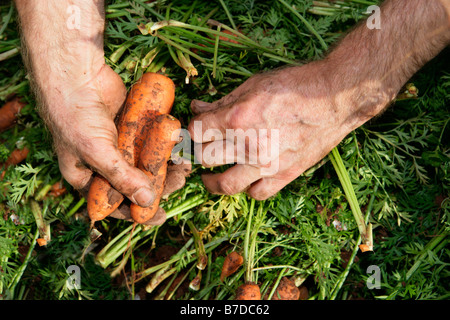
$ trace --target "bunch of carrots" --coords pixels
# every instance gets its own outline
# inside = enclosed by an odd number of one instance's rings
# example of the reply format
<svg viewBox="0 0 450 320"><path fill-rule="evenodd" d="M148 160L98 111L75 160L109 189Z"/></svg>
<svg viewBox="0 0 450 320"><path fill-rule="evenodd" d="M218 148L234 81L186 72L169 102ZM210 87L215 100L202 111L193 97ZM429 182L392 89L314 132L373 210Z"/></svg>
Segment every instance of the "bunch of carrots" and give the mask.
<svg viewBox="0 0 450 320"><path fill-rule="evenodd" d="M169 114L175 99L175 85L171 79L161 74L148 72L144 74L131 88L127 96L124 107L118 122L118 148L129 164L139 168L149 177L156 193L156 199L150 207L141 207L135 204L130 205L131 218L137 223L141 224L148 221L154 217L158 208L164 187L168 163L172 150L176 143L181 125L177 119ZM124 196L120 193L101 175L96 175L90 187L87 198L87 209L92 224L105 218L115 211L124 200Z"/></svg>

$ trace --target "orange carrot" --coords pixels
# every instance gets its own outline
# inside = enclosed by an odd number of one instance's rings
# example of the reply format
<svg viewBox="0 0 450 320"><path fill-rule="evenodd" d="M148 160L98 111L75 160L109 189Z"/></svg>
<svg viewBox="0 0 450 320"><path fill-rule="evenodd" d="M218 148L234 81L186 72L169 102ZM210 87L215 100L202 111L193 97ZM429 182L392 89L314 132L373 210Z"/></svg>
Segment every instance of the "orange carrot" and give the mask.
<svg viewBox="0 0 450 320"><path fill-rule="evenodd" d="M29 148L25 147L21 149L17 149L13 150L7 159L5 163L5 168L10 167L8 166L16 165L20 163L24 160L25 160L29 152Z"/></svg>
<svg viewBox="0 0 450 320"><path fill-rule="evenodd" d="M118 148L130 165L137 166L137 162L144 138L147 127L159 113L169 113L172 107L175 96L175 86L171 79L163 75L155 73L146 73L133 85L128 94L125 105L118 122ZM100 175L96 175L93 180L88 195L87 207L91 221L95 222L103 219L112 213L122 202L124 198L122 194L112 187L108 181Z"/></svg>
<svg viewBox="0 0 450 320"><path fill-rule="evenodd" d="M3 179L6 172L6 169L11 166L16 165L20 163L25 160L28 155L29 151L30 150L26 147L25 147L21 149L17 149L13 150L7 159L4 164L0 164L0 169L2 166L5 170L2 171L0 175L0 180L2 180Z"/></svg>
<svg viewBox="0 0 450 320"><path fill-rule="evenodd" d="M300 296L300 292L299 288L295 285L295 282L291 280L286 277L283 277L278 285L276 290L273 296L272 295L272 300L299 300Z"/></svg>
<svg viewBox="0 0 450 320"><path fill-rule="evenodd" d="M15 122L17 118L17 115L20 111L26 104L26 103L20 101L20 98L17 97L5 103L0 109L0 132L2 132L7 129L14 125Z"/></svg>
<svg viewBox="0 0 450 320"><path fill-rule="evenodd" d="M261 300L261 294L259 286L256 284L251 282L247 282L239 287L236 291L236 296L235 300Z"/></svg>
<svg viewBox="0 0 450 320"><path fill-rule="evenodd" d="M231 252L231 253L227 255L224 261L222 268L220 279L222 281L227 277L236 272L239 267L243 264L244 260L242 256L238 253L234 251Z"/></svg>
<svg viewBox="0 0 450 320"><path fill-rule="evenodd" d="M56 197L60 196L66 193L67 191L67 190L63 184L62 180L53 184L50 191L49 190L49 195Z"/></svg>
<svg viewBox="0 0 450 320"><path fill-rule="evenodd" d="M129 205L132 219L138 223L144 223L154 216L159 207L160 199L163 193L167 170L168 162L170 158L173 147L177 143L177 139L181 125L177 119L168 114L163 114L156 117L152 125L149 129L148 135L141 151L139 160L138 167L145 172L150 179L152 186L155 191L156 196L155 200L151 206L144 208L134 204Z"/></svg>

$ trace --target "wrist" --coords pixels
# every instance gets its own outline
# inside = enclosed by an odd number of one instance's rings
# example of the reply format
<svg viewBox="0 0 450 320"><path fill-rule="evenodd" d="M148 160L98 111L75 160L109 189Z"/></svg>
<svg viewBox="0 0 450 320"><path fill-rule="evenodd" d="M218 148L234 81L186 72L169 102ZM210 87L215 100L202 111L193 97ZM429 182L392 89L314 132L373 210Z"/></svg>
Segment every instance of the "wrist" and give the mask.
<svg viewBox="0 0 450 320"><path fill-rule="evenodd" d="M329 75L327 79L330 90L330 99L334 104L336 109L340 111L341 116L340 121L341 126L347 127L349 132L357 128L381 113L394 99L401 86L390 86L384 81L382 77L371 77L367 69L371 68L362 63L358 65L358 60L353 63L350 61L344 64L331 56L323 61L326 67L324 67Z"/></svg>
<svg viewBox="0 0 450 320"><path fill-rule="evenodd" d="M52 101L55 106L64 102L60 97L62 93L70 95L70 90L78 87L95 77L104 64L103 38L104 26L104 14L103 1L81 0L48 0L44 6L40 0L14 0L19 14L22 37L22 46L26 65L30 75L31 81L40 97L47 101Z"/></svg>

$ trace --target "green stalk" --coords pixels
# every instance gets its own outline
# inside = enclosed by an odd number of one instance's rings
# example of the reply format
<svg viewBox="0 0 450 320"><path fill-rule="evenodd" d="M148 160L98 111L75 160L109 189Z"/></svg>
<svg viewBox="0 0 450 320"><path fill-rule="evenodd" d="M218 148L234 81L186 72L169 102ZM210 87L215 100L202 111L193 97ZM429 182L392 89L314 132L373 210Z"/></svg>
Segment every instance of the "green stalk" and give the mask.
<svg viewBox="0 0 450 320"><path fill-rule="evenodd" d="M141 233L142 226L139 224L136 226L133 232L133 239L130 240L130 236L129 234L133 228L133 224L129 224L131 225L123 231L116 237L111 241L97 254L96 259L103 268L105 268L111 264L114 260L125 252L128 246L132 246L136 242L135 240Z"/></svg>
<svg viewBox="0 0 450 320"><path fill-rule="evenodd" d="M290 11L298 18L302 21L308 30L318 39L324 50L328 50L328 47L324 40L306 19L297 11L291 6L283 0L277 0Z"/></svg>
<svg viewBox="0 0 450 320"><path fill-rule="evenodd" d="M50 227L44 220L44 219L39 203L32 199L30 199L30 204L31 210L35 219L36 224L41 238L45 240L46 243L50 242L51 238Z"/></svg>
<svg viewBox="0 0 450 320"><path fill-rule="evenodd" d="M86 201L85 198L81 198L70 210L67 214L66 217L68 218L70 217L78 211L79 209L85 202Z"/></svg>
<svg viewBox="0 0 450 320"><path fill-rule="evenodd" d="M330 300L335 300L347 277L354 262L360 244L362 239L361 234L359 234L354 247L350 258L345 269L340 276L334 287L331 292ZM365 223L367 223L369 219L373 206L376 196L379 184L377 183L374 188L371 198L368 205L365 217Z"/></svg>
<svg viewBox="0 0 450 320"><path fill-rule="evenodd" d="M244 240L244 253L243 255L246 268L245 280L248 282L252 282L252 259L251 254L252 250L250 248L250 243L252 234L251 229L252 231L252 218L254 210L255 203L255 199L251 199L250 208L249 213L248 211L247 227Z"/></svg>
<svg viewBox="0 0 450 320"><path fill-rule="evenodd" d="M234 29L237 29L236 25L232 17L232 16L223 0L219 0L219 1L223 8L231 24Z"/></svg>
<svg viewBox="0 0 450 320"><path fill-rule="evenodd" d="M267 300L272 300L272 297L274 293L275 293L278 286L281 280L281 279L285 272L286 268L283 268L280 272L269 294Z"/></svg>
<svg viewBox="0 0 450 320"><path fill-rule="evenodd" d="M0 54L0 62L3 61L4 61L17 55L20 53L20 48L18 47L12 49L7 51Z"/></svg>
<svg viewBox="0 0 450 320"><path fill-rule="evenodd" d="M286 265L271 265L273 266L268 266L262 267L252 268L253 271L267 270L274 269L281 269L279 268L286 269L290 269L301 272L304 272L305 270L294 266Z"/></svg>
<svg viewBox="0 0 450 320"><path fill-rule="evenodd" d="M160 270L156 272L156 273L152 278L145 288L147 293L151 293L160 283L166 279L171 275L177 271L177 270L176 266L168 270L166 270L170 267L168 265L167 267Z"/></svg>
<svg viewBox="0 0 450 320"><path fill-rule="evenodd" d="M144 231L142 229L142 225L138 224L135 228L131 240L129 234L133 227L132 223L126 228L120 234L113 239L97 254L96 259L99 264L104 268L108 267L108 266L126 251L128 247L135 245L139 241L152 233L156 228L152 228ZM177 215L193 208L204 202L204 195L198 194L188 199L179 205L166 211L167 220Z"/></svg>
<svg viewBox="0 0 450 320"><path fill-rule="evenodd" d="M201 234L197 229L191 220L187 220L186 222L191 230L192 233L194 238L194 245L196 250L197 262L197 268L201 270L205 270L207 263L207 258Z"/></svg>
<svg viewBox="0 0 450 320"><path fill-rule="evenodd" d="M219 35L216 35L214 49L213 63L213 67L212 74L213 78L216 78L217 66L218 51L219 45ZM220 24L217 28L217 32L218 30L220 33L221 28Z"/></svg>
<svg viewBox="0 0 450 320"><path fill-rule="evenodd" d="M223 70L223 71L239 75L247 77L249 77L253 75L254 74L249 71L247 72L234 69L226 67L217 67L217 70ZM208 63L204 63L201 65L211 68L215 67L212 64Z"/></svg>
<svg viewBox="0 0 450 320"><path fill-rule="evenodd" d="M133 0L133 1L138 3L139 4L147 10L153 15L162 20L164 19L164 16L163 16L153 9L152 6L156 4L155 3L149 4L141 0Z"/></svg>
<svg viewBox="0 0 450 320"><path fill-rule="evenodd" d="M444 229L440 229L442 230L426 245L422 251L422 252L413 265L407 272L405 277L405 281L408 281L420 266L425 259L428 254L429 251L431 251L436 248L443 240L445 245L449 241L445 238L448 236L448 232L447 234ZM437 247L440 248L442 248L442 246Z"/></svg>
<svg viewBox="0 0 450 320"><path fill-rule="evenodd" d="M117 63L122 56L125 52L132 44L132 42L127 42L129 43L125 43L118 48L110 55L109 60L114 63Z"/></svg>
<svg viewBox="0 0 450 320"><path fill-rule="evenodd" d="M155 272L161 269L169 266L174 263L178 261L184 256L185 251L193 242L192 237L179 252L167 261L155 266L149 268L144 270L140 274L140 278L136 281L138 281ZM239 231L226 236L221 237L211 241L205 244L205 253L209 253L217 247L224 242L234 238L242 236L244 233L243 231ZM192 262L196 259L195 255L196 249L191 249L193 250L186 251L186 256L190 257L186 261L186 265Z"/></svg>
<svg viewBox="0 0 450 320"><path fill-rule="evenodd" d="M181 285L186 279L189 275L191 271L195 268L195 265L193 265L185 274L183 277L173 289L170 293L167 298L167 300L171 300L173 296ZM167 289L170 287L168 284ZM167 290L166 291L167 293Z"/></svg>
<svg viewBox="0 0 450 320"><path fill-rule="evenodd" d="M33 253L38 238L40 233L38 228L36 230L32 240L26 256L22 264L17 270L8 288L10 299L13 300L14 298L14 293L15 289L21 278L31 259L32 251Z"/></svg>
<svg viewBox="0 0 450 320"><path fill-rule="evenodd" d="M330 155L330 160L333 165L344 190L344 192L350 205L353 215L358 227L362 240L363 244L367 245L370 251L373 247L372 235L371 230L371 224L366 225L366 224L359 205L347 171L346 170L341 157L336 147L332 151Z"/></svg>
<svg viewBox="0 0 450 320"><path fill-rule="evenodd" d="M190 55L195 58L201 62L205 62L205 60L201 57L193 52L189 50L175 42L169 39L168 37L161 35L161 33L155 33L156 38L157 37L168 44L189 55Z"/></svg>
<svg viewBox="0 0 450 320"><path fill-rule="evenodd" d="M147 26L149 33L153 35L158 36L156 31L162 28L168 27L183 28L189 29L221 36L229 39L236 40L236 37L238 37L241 43L251 47L273 55L279 57L276 51L269 48L263 46L258 43L247 37L241 33L229 27L224 24L220 24L222 28L231 32L231 35L227 33L222 32L209 28L191 25L174 20L164 20L156 23L150 24ZM293 64L298 62L283 58Z"/></svg>
<svg viewBox="0 0 450 320"><path fill-rule="evenodd" d="M13 3L11 3L9 11L7 15L3 17L2 21L3 23L2 27L0 29L0 37L3 38L3 33L6 29L10 21L14 11L14 7Z"/></svg>

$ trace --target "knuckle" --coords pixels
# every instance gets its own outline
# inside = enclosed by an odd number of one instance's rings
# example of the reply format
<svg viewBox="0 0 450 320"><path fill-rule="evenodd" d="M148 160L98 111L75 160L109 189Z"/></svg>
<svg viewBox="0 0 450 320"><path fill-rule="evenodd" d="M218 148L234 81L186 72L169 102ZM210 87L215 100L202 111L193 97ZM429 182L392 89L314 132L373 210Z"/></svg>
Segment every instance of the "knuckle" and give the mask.
<svg viewBox="0 0 450 320"><path fill-rule="evenodd" d="M246 103L236 103L230 110L230 112L228 118L228 128L235 129L243 128L247 127L250 120L251 120L251 116L249 114L249 108L248 108Z"/></svg>
<svg viewBox="0 0 450 320"><path fill-rule="evenodd" d="M233 195L239 192L240 191L236 189L234 181L233 181L225 176L224 176L220 178L219 178L217 182L219 191L223 194L228 195Z"/></svg>
<svg viewBox="0 0 450 320"><path fill-rule="evenodd" d="M261 201L266 200L272 196L273 195L265 190L251 191L251 189L248 193L249 196L254 199L258 201Z"/></svg>

